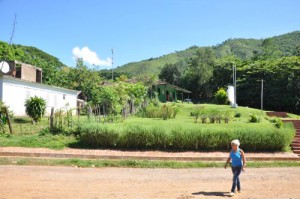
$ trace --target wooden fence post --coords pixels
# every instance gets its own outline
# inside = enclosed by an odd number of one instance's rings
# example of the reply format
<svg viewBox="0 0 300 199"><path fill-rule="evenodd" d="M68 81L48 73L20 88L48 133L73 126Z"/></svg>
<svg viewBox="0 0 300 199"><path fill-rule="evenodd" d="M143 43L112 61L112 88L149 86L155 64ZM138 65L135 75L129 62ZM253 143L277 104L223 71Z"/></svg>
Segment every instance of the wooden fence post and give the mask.
<svg viewBox="0 0 300 199"><path fill-rule="evenodd" d="M9 128L11 134L13 134L13 131L10 119L9 113L7 107L4 107L5 113L6 115Z"/></svg>
<svg viewBox="0 0 300 199"><path fill-rule="evenodd" d="M50 129L52 130L54 126L54 107L51 108L50 122Z"/></svg>

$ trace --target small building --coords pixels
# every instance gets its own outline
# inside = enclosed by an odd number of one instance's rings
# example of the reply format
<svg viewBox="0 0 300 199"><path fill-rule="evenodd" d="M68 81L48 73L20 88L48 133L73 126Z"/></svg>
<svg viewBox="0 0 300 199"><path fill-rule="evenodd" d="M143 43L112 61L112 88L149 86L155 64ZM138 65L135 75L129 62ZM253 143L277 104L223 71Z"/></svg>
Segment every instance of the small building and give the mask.
<svg viewBox="0 0 300 199"><path fill-rule="evenodd" d="M80 91L71 90L69 89L42 84L42 69L26 64L19 62L11 61L6 63L8 63L10 68L8 72L4 74L2 73L0 77L0 100L6 104L9 108L9 110L13 111L16 116L26 116L25 107L25 101L31 97L37 96L43 98L46 102L46 115L50 115L52 106L54 110L66 108L70 109L74 109L74 114L76 114L77 102L77 96L79 95Z"/></svg>
<svg viewBox="0 0 300 199"><path fill-rule="evenodd" d="M177 102L177 100L181 100L183 102L187 97L189 100L191 92L187 90L174 85L172 85L166 82L159 81L154 85L152 87L152 91L155 91L157 94L159 101L164 103L167 102Z"/></svg>
<svg viewBox="0 0 300 199"><path fill-rule="evenodd" d="M9 67L8 72L3 75L5 75L10 76L24 80L30 81L31 82L35 82L42 83L42 69L28 64L17 61L5 61L8 63Z"/></svg>

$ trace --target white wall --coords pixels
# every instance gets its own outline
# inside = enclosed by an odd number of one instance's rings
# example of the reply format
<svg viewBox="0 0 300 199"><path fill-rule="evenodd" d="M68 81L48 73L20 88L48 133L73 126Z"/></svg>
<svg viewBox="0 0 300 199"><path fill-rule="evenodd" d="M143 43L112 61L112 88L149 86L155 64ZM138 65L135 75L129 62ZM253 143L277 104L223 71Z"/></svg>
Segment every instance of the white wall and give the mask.
<svg viewBox="0 0 300 199"><path fill-rule="evenodd" d="M56 87L54 87L39 83L34 83L14 78L8 77L2 77L0 81L0 91L2 95L0 94L1 99L9 108L9 109L13 111L16 116L21 116L26 115L25 110L25 105L24 107L25 100L31 97L37 96L43 98L46 102L47 109L46 110L46 115L50 115L52 106L55 110L65 108L67 104L69 104L68 109L72 108L76 109L77 103L77 95L80 93L77 91ZM74 114L77 112L74 110Z"/></svg>

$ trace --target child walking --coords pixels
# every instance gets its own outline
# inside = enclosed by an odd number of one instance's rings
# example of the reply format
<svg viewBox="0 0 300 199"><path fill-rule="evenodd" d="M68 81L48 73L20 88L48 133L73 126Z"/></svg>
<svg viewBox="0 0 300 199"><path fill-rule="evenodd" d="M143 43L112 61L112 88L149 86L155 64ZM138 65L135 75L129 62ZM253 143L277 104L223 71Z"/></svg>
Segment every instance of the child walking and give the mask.
<svg viewBox="0 0 300 199"><path fill-rule="evenodd" d="M226 169L229 162L231 161L231 167L233 175L233 179L231 191L229 194L229 196L234 196L235 194L235 190L237 187L237 191L240 192L241 190L241 188L239 176L241 173L241 171L245 171L244 168L246 165L246 160L245 155L243 150L239 148L240 143L239 140L232 140L231 143L232 150L231 150L228 158L225 164L224 168Z"/></svg>

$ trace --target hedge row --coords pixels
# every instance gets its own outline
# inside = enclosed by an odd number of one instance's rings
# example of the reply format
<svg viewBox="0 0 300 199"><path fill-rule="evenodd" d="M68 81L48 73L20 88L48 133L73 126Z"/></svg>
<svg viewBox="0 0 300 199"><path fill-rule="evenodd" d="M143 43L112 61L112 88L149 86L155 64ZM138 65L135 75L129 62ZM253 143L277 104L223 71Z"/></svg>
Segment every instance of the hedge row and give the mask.
<svg viewBox="0 0 300 199"><path fill-rule="evenodd" d="M246 151L282 151L289 146L292 141L295 134L295 130L290 124L286 124L284 127L279 129L274 127L259 129L260 128L247 127L239 129L217 128L212 129L190 128L191 129L182 128L172 129L169 133L158 127L152 127L148 128L136 125L128 126L123 129L116 128L110 125L100 124L85 124L78 129L80 137L81 144L87 147L100 148L140 149L157 149L180 150L226 150L230 149L230 141L234 139L239 139L241 143L241 147Z"/></svg>

